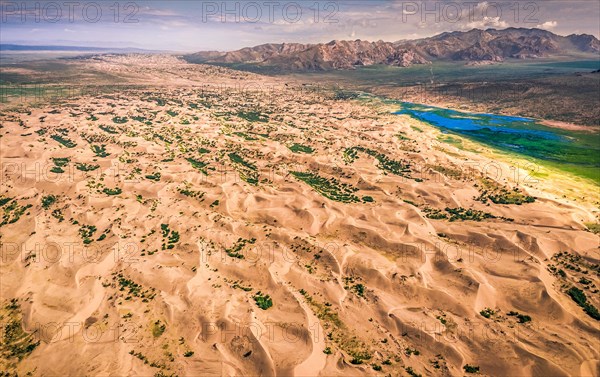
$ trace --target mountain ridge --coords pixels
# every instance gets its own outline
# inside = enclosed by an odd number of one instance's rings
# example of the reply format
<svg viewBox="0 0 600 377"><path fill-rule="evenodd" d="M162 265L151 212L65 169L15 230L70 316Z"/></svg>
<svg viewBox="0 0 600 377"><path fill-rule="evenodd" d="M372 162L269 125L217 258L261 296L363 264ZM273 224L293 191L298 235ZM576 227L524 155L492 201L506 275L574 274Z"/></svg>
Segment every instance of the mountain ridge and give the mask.
<svg viewBox="0 0 600 377"><path fill-rule="evenodd" d="M535 28L508 28L506 29L473 29L465 32L461 31L447 32L426 38L393 42L353 40L333 40L327 43L308 44L294 43L269 43L227 52L208 51L186 55L185 60L195 63L234 64L249 64L261 66L270 66L290 70L324 71L338 69L352 69L356 67L381 64L402 67L406 67L416 64L428 64L437 60L473 62L499 62L508 59L533 59L552 56L587 53L596 54L600 51L600 42L596 37L586 34L571 34L567 36L560 36L549 31Z"/></svg>

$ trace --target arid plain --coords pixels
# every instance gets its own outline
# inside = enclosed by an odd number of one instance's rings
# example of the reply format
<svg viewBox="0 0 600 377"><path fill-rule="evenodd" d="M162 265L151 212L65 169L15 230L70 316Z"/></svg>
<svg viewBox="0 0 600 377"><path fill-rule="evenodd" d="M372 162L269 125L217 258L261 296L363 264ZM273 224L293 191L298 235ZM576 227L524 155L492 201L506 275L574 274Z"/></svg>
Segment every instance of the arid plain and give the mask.
<svg viewBox="0 0 600 377"><path fill-rule="evenodd" d="M598 376L600 367L599 280L598 189L592 182L463 140L460 148L444 142L440 131L405 115L394 115L395 105L372 95L352 95L311 82L272 77L186 62L173 56L102 55L63 63L82 74L82 88L105 77L106 91L83 90L81 95L2 105L0 137L2 172L1 205L0 318L3 342L0 355L0 375L205 376L360 376L365 375L420 376Z"/></svg>

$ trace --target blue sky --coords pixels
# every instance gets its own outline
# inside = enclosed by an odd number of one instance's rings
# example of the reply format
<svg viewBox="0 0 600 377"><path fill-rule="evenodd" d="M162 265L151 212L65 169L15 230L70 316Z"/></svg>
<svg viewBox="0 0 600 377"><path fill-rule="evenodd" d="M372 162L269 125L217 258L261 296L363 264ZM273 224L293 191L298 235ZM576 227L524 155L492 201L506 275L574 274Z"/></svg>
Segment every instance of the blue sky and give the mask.
<svg viewBox="0 0 600 377"><path fill-rule="evenodd" d="M110 47L132 47L171 51L230 50L266 43L298 42L305 43L325 42L335 39L353 39L393 41L431 36L445 31L464 30L475 28L539 27L564 35L574 33L600 34L600 1L499 1L495 2L475 1L392 1L380 0L332 1L306 0L206 1L110 1L64 0L12 1L0 0L0 39L1 43L68 45Z"/></svg>

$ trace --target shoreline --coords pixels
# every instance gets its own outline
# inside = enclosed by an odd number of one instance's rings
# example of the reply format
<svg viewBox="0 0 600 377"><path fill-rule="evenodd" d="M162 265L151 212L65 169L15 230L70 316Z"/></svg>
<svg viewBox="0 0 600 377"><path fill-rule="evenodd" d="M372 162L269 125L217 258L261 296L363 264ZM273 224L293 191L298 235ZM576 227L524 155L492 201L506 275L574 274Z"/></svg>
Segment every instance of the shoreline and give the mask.
<svg viewBox="0 0 600 377"><path fill-rule="evenodd" d="M600 179L595 179L587 174L579 174L575 171L571 171L561 167L555 162L524 154L515 151L502 149L494 145L484 143L447 128L447 133L455 136L486 149L489 149L498 155L502 155L506 157L516 158L536 165L542 167L546 170L552 171L556 174L568 177L572 180L582 183L586 183L594 187L600 187ZM417 119L408 114L398 114L399 109L393 109L390 114L397 115L405 115L419 122L434 128L442 133L442 128L426 121ZM475 115L497 115L499 114L481 113L474 113L461 110L444 107L439 107L442 109L467 113ZM567 161L563 161L559 164L578 166L577 164ZM434 105L413 103L425 106L438 107ZM536 122L538 120L531 118L527 118ZM385 104L391 105L389 102ZM397 104L401 106L402 103ZM562 128L571 131L569 129ZM462 148L457 149L462 150Z"/></svg>

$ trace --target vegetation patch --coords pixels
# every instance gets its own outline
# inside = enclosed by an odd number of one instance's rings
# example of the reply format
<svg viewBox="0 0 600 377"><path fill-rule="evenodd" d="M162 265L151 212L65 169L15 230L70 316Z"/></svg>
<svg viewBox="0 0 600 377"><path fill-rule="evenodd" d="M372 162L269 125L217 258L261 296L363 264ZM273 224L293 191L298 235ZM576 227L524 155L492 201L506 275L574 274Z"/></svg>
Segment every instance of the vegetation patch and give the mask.
<svg viewBox="0 0 600 377"><path fill-rule="evenodd" d="M356 283L357 280L360 280L360 278L354 277L344 277L343 279L345 284L344 289L348 290L355 293L357 296L365 298L366 287L364 284L360 283Z"/></svg>
<svg viewBox="0 0 600 377"><path fill-rule="evenodd" d="M246 112L242 111L239 111L236 115L240 118L244 119L250 122L261 122L265 123L269 121L269 117L259 112L251 111Z"/></svg>
<svg viewBox="0 0 600 377"><path fill-rule="evenodd" d="M82 239L84 244L89 244L94 241L92 240L94 234L97 230L96 226L92 225L82 225L79 230L79 234Z"/></svg>
<svg viewBox="0 0 600 377"><path fill-rule="evenodd" d="M315 151L314 150L312 147L303 145L301 144L295 143L288 147L291 151L295 153L300 153L311 154Z"/></svg>
<svg viewBox="0 0 600 377"><path fill-rule="evenodd" d="M341 320L336 312L332 309L331 304L319 302L302 289L298 292L303 295L307 303L311 308L315 314L322 322L324 328L328 333L327 338L337 344L341 350L347 353L350 357L350 363L357 365L362 364L366 361L372 359L372 352L367 344L357 337L353 335L352 330L347 327Z"/></svg>
<svg viewBox="0 0 600 377"><path fill-rule="evenodd" d="M76 163L76 168L81 171L85 171L85 172L97 170L100 166L95 164L80 163Z"/></svg>
<svg viewBox="0 0 600 377"><path fill-rule="evenodd" d="M522 193L518 187L511 190L503 186L488 178L483 178L481 181L480 196L474 199L486 204L488 200L496 204L512 204L521 205L527 203L531 203L535 202L535 198Z"/></svg>
<svg viewBox="0 0 600 377"><path fill-rule="evenodd" d="M120 194L122 193L122 189L117 187L112 189L110 188L106 188L106 187L101 191L107 195L111 196L115 196Z"/></svg>
<svg viewBox="0 0 600 377"><path fill-rule="evenodd" d="M193 168L201 172L205 175L208 175L207 170L205 169L207 165L209 164L202 161L194 159L195 158L186 158L187 161L191 164Z"/></svg>
<svg viewBox="0 0 600 377"><path fill-rule="evenodd" d="M113 273L113 278L116 282L116 288L125 295L127 295L124 300L128 301L135 297L136 298L141 298L143 302L147 302L155 298L156 294L154 288L146 289L141 285L132 280L125 277L121 272L117 273Z"/></svg>
<svg viewBox="0 0 600 377"><path fill-rule="evenodd" d="M497 312L490 308L485 308L484 310L480 311L480 315L481 315L484 317L489 319L490 318L497 313Z"/></svg>
<svg viewBox="0 0 600 377"><path fill-rule="evenodd" d="M159 172L157 172L153 174L145 175L145 177L146 179L151 180L156 182L160 181L161 177L161 173Z"/></svg>
<svg viewBox="0 0 600 377"><path fill-rule="evenodd" d="M176 243L180 241L180 236L178 232L174 231L169 228L168 224L161 224L161 230L163 239L162 246L162 250L164 250L173 249Z"/></svg>
<svg viewBox="0 0 600 377"><path fill-rule="evenodd" d="M480 367L479 366L469 365L471 364L467 364L462 368L464 369L466 373L479 373L480 369Z"/></svg>
<svg viewBox="0 0 600 377"><path fill-rule="evenodd" d="M289 173L299 180L304 182L309 185L320 194L329 199L335 201L346 203L358 202L361 200L354 194L358 189L348 184L341 182L334 178L329 178L329 179L322 177L315 173L309 172L302 172L292 171Z"/></svg>
<svg viewBox="0 0 600 377"><path fill-rule="evenodd" d="M151 329L153 337L156 338L160 337L166 330L166 325L159 320L157 320L152 324L152 328Z"/></svg>
<svg viewBox="0 0 600 377"><path fill-rule="evenodd" d="M411 171L411 167L410 163L391 159L384 154L371 149L360 147L352 147L345 150L343 155L345 162L351 163L355 161L358 156L358 152L363 152L377 160L379 168L389 173L403 177L410 178Z"/></svg>
<svg viewBox="0 0 600 377"><path fill-rule="evenodd" d="M74 148L77 144L71 140L67 138L57 134L53 135L52 134L51 138L67 148Z"/></svg>
<svg viewBox="0 0 600 377"><path fill-rule="evenodd" d="M269 295L265 295L259 291L253 297L258 307L262 309L262 310L266 310L273 306L273 302Z"/></svg>
<svg viewBox="0 0 600 377"><path fill-rule="evenodd" d="M4 203L0 206L2 209L2 220L0 223L0 227L4 226L4 225L16 223L25 212L28 209L32 207L32 204L22 205L18 204L17 199L7 198L0 198L0 202Z"/></svg>
<svg viewBox="0 0 600 377"><path fill-rule="evenodd" d="M572 287L566 292L579 306L583 308L584 312L594 319L600 321L600 313L596 307L589 303L587 298L584 292L580 289L576 287Z"/></svg>
<svg viewBox="0 0 600 377"><path fill-rule="evenodd" d="M515 311L511 311L506 314L509 316L513 316L517 318L519 323L524 323L531 322L532 320L532 318L528 315L521 314Z"/></svg>
<svg viewBox="0 0 600 377"><path fill-rule="evenodd" d="M600 234L600 224L598 223L586 223L584 224L589 232L591 232L595 234Z"/></svg>
<svg viewBox="0 0 600 377"><path fill-rule="evenodd" d="M69 158L52 158L54 165L59 167L63 167L67 166L70 160Z"/></svg>
<svg viewBox="0 0 600 377"><path fill-rule="evenodd" d="M1 332L0 363L0 375L8 376L17 376L17 374L11 374L10 371L16 368L17 364L31 354L39 345L41 341L36 341L34 335L28 333L23 330L21 309L17 299L14 298L0 310L0 327L3 331Z"/></svg>
<svg viewBox="0 0 600 377"><path fill-rule="evenodd" d="M259 179L257 169L255 165L247 161L242 157L236 153L233 152L228 154L228 156L231 161L235 166L239 174L241 179L248 183L252 185L257 185Z"/></svg>
<svg viewBox="0 0 600 377"><path fill-rule="evenodd" d="M110 134L117 134L119 133L117 129L113 126L109 125L99 125L99 128L105 132L109 133Z"/></svg>
<svg viewBox="0 0 600 377"><path fill-rule="evenodd" d="M239 238L234 244L232 247L228 248L225 249L226 254L230 257L240 259L244 259L244 254L240 253L244 247L248 244L253 244L256 242L256 238L248 239Z"/></svg>
<svg viewBox="0 0 600 377"><path fill-rule="evenodd" d="M107 157L111 154L106 152L106 146L104 145L99 145L101 146L95 145L91 145L91 149L95 154L98 157L105 158L103 157Z"/></svg>
<svg viewBox="0 0 600 377"><path fill-rule="evenodd" d="M58 198L54 195L48 195L42 197L41 202L42 208L46 210L48 209L57 202Z"/></svg>
<svg viewBox="0 0 600 377"><path fill-rule="evenodd" d="M426 207L422 209L427 218L434 219L446 219L451 222L458 221L482 221L486 219L494 219L498 217L486 212L473 209L466 209L461 207L457 208L451 208L447 207L443 210ZM506 221L513 221L513 219L502 217L500 218Z"/></svg>
<svg viewBox="0 0 600 377"><path fill-rule="evenodd" d="M128 118L126 117L122 117L116 116L112 118L112 121L117 124L123 124L128 122Z"/></svg>
<svg viewBox="0 0 600 377"><path fill-rule="evenodd" d="M259 139L246 133L242 132L234 132L235 135L240 137L247 141L254 141L259 140Z"/></svg>
<svg viewBox="0 0 600 377"><path fill-rule="evenodd" d="M179 193L188 197L194 198L200 200L198 201L203 201L206 193L204 192L192 190L192 187L190 183L186 182L185 182L183 187L178 187L177 190Z"/></svg>

